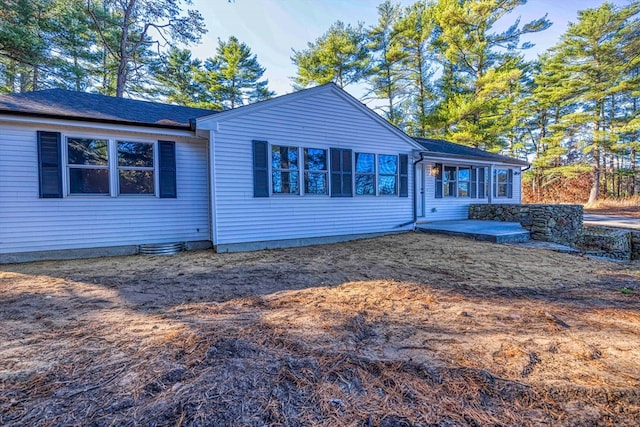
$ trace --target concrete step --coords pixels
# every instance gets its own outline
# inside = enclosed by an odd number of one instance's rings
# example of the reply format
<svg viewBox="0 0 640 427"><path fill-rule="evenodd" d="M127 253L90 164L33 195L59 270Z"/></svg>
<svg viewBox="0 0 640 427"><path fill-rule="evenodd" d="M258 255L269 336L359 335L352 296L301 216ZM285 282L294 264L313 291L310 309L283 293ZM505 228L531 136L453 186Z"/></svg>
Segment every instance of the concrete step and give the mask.
<svg viewBox="0 0 640 427"><path fill-rule="evenodd" d="M450 235L464 237L482 241L487 241L495 243L518 243L525 242L530 240L530 234L528 230L523 229L520 223L514 222L480 221L482 220L461 220L457 221L440 221L428 223L418 223L416 226L416 231L429 233Z"/></svg>

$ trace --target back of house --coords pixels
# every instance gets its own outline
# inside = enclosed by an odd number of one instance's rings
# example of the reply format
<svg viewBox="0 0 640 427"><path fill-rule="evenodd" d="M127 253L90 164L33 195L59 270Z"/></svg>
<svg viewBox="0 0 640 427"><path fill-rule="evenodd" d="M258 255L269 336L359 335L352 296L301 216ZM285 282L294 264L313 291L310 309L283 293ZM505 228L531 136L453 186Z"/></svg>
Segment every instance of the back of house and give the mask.
<svg viewBox="0 0 640 427"><path fill-rule="evenodd" d="M337 86L329 84L231 110L219 112L55 89L29 93L0 96L0 263L48 259L137 253L139 245L184 242L188 248L214 247L218 251L248 250L340 241L412 229L417 221L465 218L470 203L518 203L520 195L519 171L524 162L437 140L412 139Z"/></svg>

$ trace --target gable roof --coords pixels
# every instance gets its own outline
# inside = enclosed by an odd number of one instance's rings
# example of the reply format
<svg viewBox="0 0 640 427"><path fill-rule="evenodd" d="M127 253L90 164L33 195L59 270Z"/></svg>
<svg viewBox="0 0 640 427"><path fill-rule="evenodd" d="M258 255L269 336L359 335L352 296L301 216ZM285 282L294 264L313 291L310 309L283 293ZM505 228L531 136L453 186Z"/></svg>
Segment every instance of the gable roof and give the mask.
<svg viewBox="0 0 640 427"><path fill-rule="evenodd" d="M282 103L290 102L316 95L320 93L328 92L338 96L362 112L369 117L395 134L416 150L420 150L421 146L415 140L357 99L334 83L330 82L325 84L282 95L266 100L250 104L237 107L233 109L217 112L214 116L206 117L201 117L197 119L198 128L208 128L206 123L210 121L219 122L244 114L266 108L271 108Z"/></svg>
<svg viewBox="0 0 640 427"><path fill-rule="evenodd" d="M0 95L0 114L14 114L52 118L67 119L107 123L116 123L139 126L148 126L165 128L188 129L192 127L191 122L199 117L214 114L216 111L108 96L90 93L73 91L62 89L49 89L38 91L5 95Z"/></svg>
<svg viewBox="0 0 640 427"><path fill-rule="evenodd" d="M412 138L427 150L422 153L428 156L437 156L454 157L463 159L467 159L489 161L527 166L530 164L525 161L493 153L479 149L438 139L422 138Z"/></svg>

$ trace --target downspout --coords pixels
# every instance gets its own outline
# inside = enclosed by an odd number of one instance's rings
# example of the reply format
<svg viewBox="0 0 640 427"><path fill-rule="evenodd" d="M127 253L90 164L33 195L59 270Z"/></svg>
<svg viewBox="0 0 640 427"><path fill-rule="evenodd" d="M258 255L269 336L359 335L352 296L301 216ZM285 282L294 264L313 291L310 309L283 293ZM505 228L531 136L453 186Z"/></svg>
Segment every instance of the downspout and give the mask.
<svg viewBox="0 0 640 427"><path fill-rule="evenodd" d="M210 232L210 236L213 248L216 249L218 243L217 239L216 202L216 181L215 158L215 143L216 131L213 129L209 129L209 150L208 154L209 162L209 190Z"/></svg>
<svg viewBox="0 0 640 427"><path fill-rule="evenodd" d="M488 170L489 191L487 196L488 198L487 200L488 204L492 204L493 200L493 190L494 186L493 177L493 164L490 164Z"/></svg>
<svg viewBox="0 0 640 427"><path fill-rule="evenodd" d="M418 180L416 170L416 165L424 160L424 156L423 152L420 152L420 158L413 162L413 175L414 179L413 196L413 220L414 228L417 221L417 188Z"/></svg>

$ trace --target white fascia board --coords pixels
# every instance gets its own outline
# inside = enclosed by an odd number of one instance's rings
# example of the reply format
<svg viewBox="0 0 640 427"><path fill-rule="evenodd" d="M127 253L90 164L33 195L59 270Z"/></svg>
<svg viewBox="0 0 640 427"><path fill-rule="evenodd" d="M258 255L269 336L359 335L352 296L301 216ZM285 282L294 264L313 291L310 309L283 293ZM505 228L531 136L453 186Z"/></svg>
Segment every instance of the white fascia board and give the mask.
<svg viewBox="0 0 640 427"><path fill-rule="evenodd" d="M512 163L500 161L486 160L482 160L469 157L453 156L439 155L441 156L426 156L427 152L422 151L423 157L423 161L432 161L440 163L462 165L494 165L514 167L526 167L526 165L516 163Z"/></svg>
<svg viewBox="0 0 640 427"><path fill-rule="evenodd" d="M5 123L11 124L32 125L33 127L42 126L51 126L73 128L80 130L99 131L111 132L116 131L155 136L163 136L180 137L194 139L201 139L194 131L163 128L159 128L143 126L132 126L94 122L34 117L30 117L6 115L0 116L0 124Z"/></svg>

